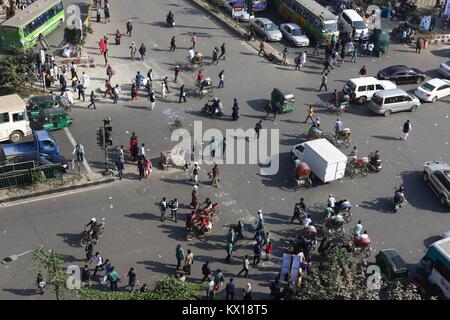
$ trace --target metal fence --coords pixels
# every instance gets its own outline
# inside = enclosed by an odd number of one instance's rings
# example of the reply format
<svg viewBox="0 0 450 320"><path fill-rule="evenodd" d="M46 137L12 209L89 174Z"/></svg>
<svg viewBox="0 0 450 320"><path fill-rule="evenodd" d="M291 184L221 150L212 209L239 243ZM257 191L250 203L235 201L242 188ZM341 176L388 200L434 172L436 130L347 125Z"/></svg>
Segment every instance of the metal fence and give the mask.
<svg viewBox="0 0 450 320"><path fill-rule="evenodd" d="M51 164L29 169L12 171L6 173L0 174L0 189L9 188L19 186L30 185L37 182L58 179L62 179L63 169L61 164Z"/></svg>

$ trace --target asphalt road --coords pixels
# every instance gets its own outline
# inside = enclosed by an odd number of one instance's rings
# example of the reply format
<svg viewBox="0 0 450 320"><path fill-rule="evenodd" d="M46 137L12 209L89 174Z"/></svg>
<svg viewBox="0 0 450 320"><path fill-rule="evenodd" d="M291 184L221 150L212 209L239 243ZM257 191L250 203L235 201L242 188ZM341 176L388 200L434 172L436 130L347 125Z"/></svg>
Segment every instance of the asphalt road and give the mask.
<svg viewBox="0 0 450 320"><path fill-rule="evenodd" d="M322 58L308 57L304 71L294 71L292 66L278 66L264 60L248 45L223 30L187 1L182 0L142 2L134 1L111 4L112 23L93 25L95 32L88 40L87 49L96 59L97 67L86 71L91 77L93 90L101 88L105 77L103 59L98 54L96 42L105 33L111 34L118 28L123 31L127 20L132 18L134 26L132 38L123 37L121 46L110 45L110 63L117 72L112 81L121 85L124 94L116 106L108 98L100 99L97 110L87 110L82 102L72 113L75 120L70 130L75 139L85 145L88 161L95 170L102 170L103 153L96 145L95 133L103 118L110 116L112 120L115 146L123 143L127 149L130 133L135 130L141 142L146 142L147 153L155 166L161 151L171 147L168 115L175 113L181 120L184 128L191 130L194 120L202 120L203 129L252 128L265 115L263 109L273 87L278 87L295 94L297 109L292 113L279 116L276 122L263 121L263 128L280 130L280 170L275 176L260 176L259 165L220 165L222 182L218 189L210 187L206 173L212 167L203 163L200 178L200 198L210 197L221 204L221 211L215 223L213 234L204 241L185 241L184 217L190 211L185 208L180 209L180 223L160 223L157 203L162 197L177 198L185 205L189 202L192 185L183 171L163 172L155 169L149 180L138 182L134 164L128 163L126 178L113 184L84 192L3 207L0 213L0 251L3 256L21 253L43 245L66 255L66 263L82 265L83 249L77 246L82 225L93 216L107 218L106 231L97 248L105 258L110 258L124 279L129 267L135 267L140 283L151 283L175 270L175 248L177 243L193 250L196 261L191 279L201 280L201 261L212 261L212 269L221 268L227 278L236 274L241 268L241 256L251 253L254 220L257 210L261 208L274 239L274 259L250 270L249 279L258 297L267 297L269 280L278 272L282 255L280 248L281 240L294 234L294 227L285 223L290 219L295 201L304 196L315 221L320 216L313 204L324 204L329 193L350 199L354 206L352 226L360 219L374 242L374 251L395 247L411 267L422 257L427 242L448 229L450 224L449 213L422 180L422 165L426 160L449 159L449 103L448 99L432 104L425 104L415 113L403 112L387 118L372 115L365 105L355 105L341 117L345 126L352 129L352 144L357 146L362 156L378 148L385 161L383 171L363 178L346 179L295 192L292 188L292 165L289 155L292 146L301 142L310 126L302 123L306 115L306 105L316 106L323 130L331 132L337 117L328 113L325 108L329 93L318 93ZM184 64L191 32L198 32L198 50L210 57L213 47L226 43L227 57L216 66L207 65L205 71L217 86L219 71L225 70L225 89L214 89L214 94L223 100L226 115L230 115L233 97L239 100L241 117L238 122L205 118L198 112L206 101L188 93L188 103L178 104L177 89L181 82L192 88L196 74L188 70L183 71L178 84L170 83L171 90L166 101L158 99L154 112L144 108L149 104L142 98L133 102L129 101L130 82L137 70L145 73L152 67L156 78L173 77L173 66ZM403 63L425 70L429 77L437 76L436 67L448 57L449 47L431 47L419 55L407 46L392 45L388 54L381 58L359 58L357 63L346 63L332 71L329 77L329 90L340 89L349 78L356 77L360 68L365 65L370 76L387 65ZM0 268L5 272L0 273L0 297L6 299L34 299L34 277L31 273L31 259L28 253L14 263ZM240 219L246 220L246 240L238 243L231 264L224 264L227 227ZM393 189L404 183L408 203L396 214L390 213ZM148 54L145 62L131 61L128 50L131 41L147 44ZM407 141L398 141L402 125L408 119L412 122L412 131ZM169 9L175 13L176 28L168 29L163 22ZM178 48L174 53L168 52L171 35L176 35ZM63 144L67 143L64 131L57 131L54 136ZM71 147L66 145L63 149L67 157L71 157ZM247 280L239 278L236 286L243 287ZM413 85L400 86L411 91Z"/></svg>

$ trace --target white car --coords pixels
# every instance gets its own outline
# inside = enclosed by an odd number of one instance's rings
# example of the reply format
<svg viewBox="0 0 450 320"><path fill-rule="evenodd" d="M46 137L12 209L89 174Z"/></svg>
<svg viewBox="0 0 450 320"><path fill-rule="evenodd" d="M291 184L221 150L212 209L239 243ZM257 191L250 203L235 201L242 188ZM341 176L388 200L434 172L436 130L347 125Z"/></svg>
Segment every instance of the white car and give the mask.
<svg viewBox="0 0 450 320"><path fill-rule="evenodd" d="M269 41L281 41L282 37L282 34L277 26L270 20L266 18L254 18L256 19L251 19L250 23L250 27L263 37L266 42Z"/></svg>
<svg viewBox="0 0 450 320"><path fill-rule="evenodd" d="M285 24L281 24L279 28L283 35L292 45L297 46L309 46L309 40L302 30L297 24L291 23L283 23Z"/></svg>
<svg viewBox="0 0 450 320"><path fill-rule="evenodd" d="M444 76L447 78L450 77L450 61L447 61L447 62L440 64L439 72Z"/></svg>
<svg viewBox="0 0 450 320"><path fill-rule="evenodd" d="M420 99L427 102L434 102L439 99L443 98L450 95L450 81L443 79L435 78L428 81L420 86L415 90L414 95Z"/></svg>
<svg viewBox="0 0 450 320"><path fill-rule="evenodd" d="M236 18L237 15L241 21L248 21L250 20L250 16L248 12L247 12L244 4L242 0L222 0L222 4L225 10L225 11L229 12L232 16L232 18ZM233 13L233 9L234 11L234 16Z"/></svg>

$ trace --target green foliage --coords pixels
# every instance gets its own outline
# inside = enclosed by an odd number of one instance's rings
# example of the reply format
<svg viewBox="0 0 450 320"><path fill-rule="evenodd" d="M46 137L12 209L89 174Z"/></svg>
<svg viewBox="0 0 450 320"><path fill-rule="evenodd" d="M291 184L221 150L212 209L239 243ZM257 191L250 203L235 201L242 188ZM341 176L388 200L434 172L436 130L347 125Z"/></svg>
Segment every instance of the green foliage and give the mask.
<svg viewBox="0 0 450 320"><path fill-rule="evenodd" d="M43 250L45 249L41 247L34 250L32 259L33 261L33 268L35 275L39 272L43 275L45 282L46 280L47 286L52 286L58 301L63 298L64 289L68 277L63 262L62 256L52 250L50 252ZM45 275L40 271L45 270L48 275Z"/></svg>
<svg viewBox="0 0 450 320"><path fill-rule="evenodd" d="M32 172L32 179L33 183L44 182L46 179L46 177L43 171L36 171Z"/></svg>
<svg viewBox="0 0 450 320"><path fill-rule="evenodd" d="M157 282L154 289L146 293L134 292L131 293L127 292L119 292L101 291L88 288L81 288L78 292L81 297L86 300L192 300L197 298L203 288L202 285L198 284L182 282L171 276Z"/></svg>
<svg viewBox="0 0 450 320"><path fill-rule="evenodd" d="M30 71L35 68L35 62L37 62L38 56L30 49L21 49L23 48L15 50L13 55L6 57L0 61L0 86L12 86L15 91L21 86L33 79L29 76Z"/></svg>
<svg viewBox="0 0 450 320"><path fill-rule="evenodd" d="M421 297L419 293L416 288L409 284L403 284L399 282L395 282L395 283L388 284L384 283L383 288L384 294L386 294L386 299L391 300L421 300Z"/></svg>

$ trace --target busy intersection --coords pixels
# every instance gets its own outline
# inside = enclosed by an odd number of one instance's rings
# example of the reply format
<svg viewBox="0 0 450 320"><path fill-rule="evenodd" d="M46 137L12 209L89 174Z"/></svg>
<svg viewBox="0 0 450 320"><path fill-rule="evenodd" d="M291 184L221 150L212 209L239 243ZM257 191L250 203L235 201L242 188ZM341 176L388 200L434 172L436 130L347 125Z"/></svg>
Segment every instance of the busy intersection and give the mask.
<svg viewBox="0 0 450 320"><path fill-rule="evenodd" d="M361 104L352 103L341 116L329 111L328 102L335 88L340 92L349 79L358 78L363 67L367 70L366 76L376 77L380 70L393 65L404 65L422 70L427 79L442 78L438 71L440 64L447 61L450 51L449 45L431 45L417 54L414 45L401 44L393 38L387 53L379 57L358 56L354 63L349 56L329 72L326 89L320 91L325 49L320 47L318 55L313 55L314 47L297 48L289 46L287 64L274 64L258 53L260 38L248 43L189 0L129 1L110 2L111 21L98 23L93 20L84 49L95 61L95 68L79 68L78 73L85 72L90 78L85 101L76 99L71 114L75 122L67 129L52 132L67 160L74 158L71 139L83 144L89 169L97 173L104 172L104 152L97 144L97 131L107 117L111 119L113 142L110 152L110 169L118 176L115 162L121 145L126 146L123 178L114 182L62 194L45 196L4 204L0 212L0 252L5 256L26 252L42 245L63 254L64 263L84 266L85 252L79 244L80 231L93 217L107 221L104 233L94 248L105 259L109 258L123 280L119 286L126 287L128 270L133 266L140 286L183 271L177 269L176 247L180 244L186 253L189 248L195 256L191 274L186 276L188 281L198 282L203 278L201 266L208 260L212 271L222 270L226 282L233 277L240 294L249 282L253 289L253 299L269 299L269 284L280 271L283 254L282 243L296 234L303 226L297 221L290 225L295 205L302 197L314 225L319 225L330 194L337 200L348 199L352 205L352 221L344 226L347 235L359 220L372 240L372 254L367 260L373 263L375 254L382 249L395 248L413 272L428 245L450 228L449 209L444 206L423 179L424 162L438 160L446 162L450 160L450 105L448 97L434 102L422 102L416 111L394 113L387 117L369 111L369 102ZM204 237L187 240L186 221L191 213L192 167L161 170L158 165L161 153L174 147L179 141L171 138L174 118L181 122L181 128L193 133L200 120L202 133L209 129L241 129L253 131L259 120L270 136L277 129L279 136L279 171L274 175L262 175L263 164L219 164L220 182L214 187L208 174L214 168L212 163L199 162L198 187L200 204L208 198L221 207L213 219L213 231ZM326 183L315 180L310 188L295 188L292 147L307 140L311 122L304 123L311 106L323 132L333 136L338 117L345 128L351 128L350 145L337 147L348 157L355 146L361 158L378 149L383 162L382 170ZM49 296L35 296L35 277L31 271L31 254L25 254L12 264L0 266L0 299L45 299ZM249 268L248 277L238 276L245 255L253 259L254 236L257 225L258 210L262 211L266 232L270 232L273 251L270 261L263 255L259 264ZM192 70L187 63L193 32L196 36L195 51L204 54L204 76L212 79L213 94L200 98L195 91L198 70ZM296 110L267 120L265 108L274 87L294 95ZM135 132L139 146L144 142L145 154L152 162L153 169L149 177L141 180L136 164L129 155L130 137ZM139 90L137 100L132 100L130 91L137 72L146 75L151 70L156 101L152 111L145 90ZM240 219L244 224L243 239L236 242L231 258L227 261L227 233ZM164 197L168 200L179 199L178 222L172 221L168 212L163 223L160 218L160 202ZM213 96L222 101L224 116L217 118L209 117L200 111ZM121 87L118 103L105 94L106 64L112 67L111 85ZM393 194L400 185L404 187L405 202L397 212L393 212ZM144 59L129 57L132 42L139 48L143 43L147 49ZM109 39L107 64L99 50L99 41L105 34ZM227 51L216 63L212 63L213 49L224 45ZM294 58L306 50L306 63L296 71ZM409 119L411 126L408 138L401 140L404 124ZM169 11L174 13L175 27L168 27L165 20ZM235 98L239 106L239 118L233 122L232 115ZM418 85L401 83L400 87L411 94ZM95 93L96 109L88 108L91 91ZM113 39L117 29L123 34L117 46ZM126 24L130 20L133 25L131 36L126 34ZM165 99L161 93L165 76L168 80ZM186 101L180 98L180 85L185 85ZM177 65L181 70L176 83L173 74ZM217 300L226 298L223 290L216 294ZM170 50L173 35L176 40L176 50ZM218 87L222 70L224 83ZM285 45L275 44L280 52ZM60 90L56 81L54 91Z"/></svg>

